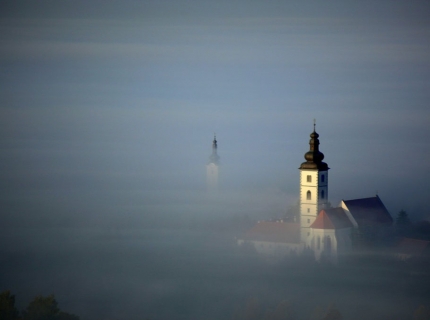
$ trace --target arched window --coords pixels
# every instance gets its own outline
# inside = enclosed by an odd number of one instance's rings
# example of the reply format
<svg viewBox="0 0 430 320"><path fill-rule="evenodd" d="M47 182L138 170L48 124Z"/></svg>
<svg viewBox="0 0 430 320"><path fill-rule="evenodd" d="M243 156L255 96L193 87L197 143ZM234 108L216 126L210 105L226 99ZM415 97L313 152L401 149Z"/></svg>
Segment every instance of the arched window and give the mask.
<svg viewBox="0 0 430 320"><path fill-rule="evenodd" d="M307 191L306 195L306 199L309 200L311 200L311 192L309 191Z"/></svg>
<svg viewBox="0 0 430 320"><path fill-rule="evenodd" d="M325 182L325 177L324 173L321 177L321 181L324 182Z"/></svg>
<svg viewBox="0 0 430 320"><path fill-rule="evenodd" d="M320 249L321 241L320 237L318 235L317 242L317 250L319 250Z"/></svg>
<svg viewBox="0 0 430 320"><path fill-rule="evenodd" d="M323 189L321 192L321 198L324 199L325 197L325 193Z"/></svg>

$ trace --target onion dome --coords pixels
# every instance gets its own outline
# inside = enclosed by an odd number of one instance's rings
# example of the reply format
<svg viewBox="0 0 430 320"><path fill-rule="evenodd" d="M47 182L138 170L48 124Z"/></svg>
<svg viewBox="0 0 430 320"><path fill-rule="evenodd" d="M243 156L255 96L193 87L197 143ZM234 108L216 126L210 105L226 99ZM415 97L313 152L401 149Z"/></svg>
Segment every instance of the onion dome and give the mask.
<svg viewBox="0 0 430 320"><path fill-rule="evenodd" d="M319 138L318 140L319 135L315 130L315 123L314 126L314 130L310 135L310 142L309 140L310 149L306 154L305 152L304 158L307 160L301 164L300 169L310 169L327 170L329 169L327 164L321 160L325 159L324 158L324 154L323 153L319 151Z"/></svg>

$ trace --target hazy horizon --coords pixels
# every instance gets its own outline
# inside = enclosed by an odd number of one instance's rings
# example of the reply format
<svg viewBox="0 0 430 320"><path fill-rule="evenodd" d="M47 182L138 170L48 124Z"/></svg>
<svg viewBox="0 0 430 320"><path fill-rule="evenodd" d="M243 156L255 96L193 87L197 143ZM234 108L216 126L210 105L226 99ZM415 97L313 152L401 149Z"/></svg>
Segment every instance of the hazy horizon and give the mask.
<svg viewBox="0 0 430 320"><path fill-rule="evenodd" d="M135 194L149 190L197 190L205 188L205 165L210 154L213 131L217 133L222 164L221 181L224 187L243 191L259 189L260 196L270 199L272 190L283 192L286 208L298 197L298 168L306 151L314 117L320 135L321 149L330 168L329 200L335 205L341 200L379 195L394 216L403 207L415 219L428 218L425 184L429 177L427 130L430 73L428 3L424 1L405 3L400 1L311 3L249 2L138 1L62 2L4 1L0 15L1 119L0 131L3 168L0 181L4 211L1 218L32 208L30 215L36 215L59 196L67 202L68 194L83 198L74 210L85 210L88 192L101 192L91 200L102 205L108 197L102 195L104 191ZM68 211L60 205L57 210Z"/></svg>

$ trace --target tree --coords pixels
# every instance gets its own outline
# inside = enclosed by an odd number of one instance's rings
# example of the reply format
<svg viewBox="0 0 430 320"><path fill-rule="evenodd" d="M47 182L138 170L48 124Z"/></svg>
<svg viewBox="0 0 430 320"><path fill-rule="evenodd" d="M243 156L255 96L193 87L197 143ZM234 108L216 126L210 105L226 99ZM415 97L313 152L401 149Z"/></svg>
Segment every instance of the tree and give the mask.
<svg viewBox="0 0 430 320"><path fill-rule="evenodd" d="M79 317L73 314L71 314L64 312L61 311L56 318L56 320L79 320Z"/></svg>
<svg viewBox="0 0 430 320"><path fill-rule="evenodd" d="M31 301L26 309L23 313L23 320L54 320L57 315L58 315L60 311L58 307L58 304L54 296L55 295L51 295L44 297L40 295L35 297L33 301Z"/></svg>
<svg viewBox="0 0 430 320"><path fill-rule="evenodd" d="M15 296L10 294L9 290L0 293L0 319L5 320L13 320L18 319L19 315L19 313L16 307L15 306Z"/></svg>
<svg viewBox="0 0 430 320"><path fill-rule="evenodd" d="M273 311L268 311L264 319L267 320L291 320L295 319L291 304L286 300L283 300L278 304L277 308Z"/></svg>
<svg viewBox="0 0 430 320"><path fill-rule="evenodd" d="M333 305L331 305L328 310L326 314L323 319L324 320L339 320L343 319L343 318L339 310Z"/></svg>
<svg viewBox="0 0 430 320"><path fill-rule="evenodd" d="M260 304L257 298L251 298L247 303L247 304L244 311L244 319L247 320L251 320L258 319L260 316Z"/></svg>
<svg viewBox="0 0 430 320"><path fill-rule="evenodd" d="M257 298L252 298L247 301L247 302L244 308L238 308L233 315L232 319L235 320L257 320L261 318L261 311L260 304Z"/></svg>
<svg viewBox="0 0 430 320"><path fill-rule="evenodd" d="M403 235L407 232L411 225L411 222L409 218L407 212L402 209L398 214L397 218L396 219L396 225L395 223L396 230L399 234Z"/></svg>
<svg viewBox="0 0 430 320"><path fill-rule="evenodd" d="M322 306L317 306L312 312L309 319L312 320L320 320L324 317L326 313L325 312L325 308L321 307Z"/></svg>
<svg viewBox="0 0 430 320"><path fill-rule="evenodd" d="M421 305L415 310L414 315L414 320L426 320L430 319L430 309L422 305Z"/></svg>
<svg viewBox="0 0 430 320"><path fill-rule="evenodd" d="M46 297L40 295L35 297L33 301L31 301L26 309L23 313L23 320L80 320L76 315L70 314L63 312L58 308L58 304L53 294Z"/></svg>
<svg viewBox="0 0 430 320"><path fill-rule="evenodd" d="M430 240L430 222L425 220L423 220L414 224L412 230L414 234L414 237L417 238L425 240Z"/></svg>

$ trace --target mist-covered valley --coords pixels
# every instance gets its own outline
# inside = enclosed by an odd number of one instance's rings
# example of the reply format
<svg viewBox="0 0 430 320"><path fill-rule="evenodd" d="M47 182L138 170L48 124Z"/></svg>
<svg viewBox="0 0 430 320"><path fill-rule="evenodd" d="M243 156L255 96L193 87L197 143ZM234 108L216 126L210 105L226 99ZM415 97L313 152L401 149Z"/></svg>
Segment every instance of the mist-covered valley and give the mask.
<svg viewBox="0 0 430 320"><path fill-rule="evenodd" d="M182 199L171 213L166 205L163 213L155 211L153 215L126 213L116 216L108 215L94 222L89 214L86 223L69 220L69 225L45 225L44 221L30 226L13 225L3 229L0 236L1 246L0 280L1 286L16 295L17 306L21 311L34 296L54 294L62 310L78 315L82 319L273 319L323 319L332 310L339 312L344 319L413 319L414 312L421 306L428 306L430 295L428 288L430 277L425 266L417 266L397 259L387 251L360 251L343 258L337 266L323 262L317 263L307 256L291 256L286 259L276 260L258 255L255 251L237 245L236 239L260 218L270 219L270 215L262 215L255 198L220 193L214 198L202 192L197 206ZM284 318L276 318L276 312L284 314ZM165 199L176 202L165 193Z"/></svg>
<svg viewBox="0 0 430 320"><path fill-rule="evenodd" d="M54 294L61 309L86 319L280 319L289 315L295 319L386 319L413 319L418 307L425 316L430 308L428 262L407 262L394 259L391 251L376 249L355 252L335 266L298 256L278 261L269 260L247 247L237 247L237 239L260 220L284 218L296 209L299 194L299 167L307 150L314 120L329 172L327 198L333 207L343 200L371 197L377 193L394 219L403 208L413 223L430 220L427 183L430 179L429 112L430 44L429 1L304 1L153 1L149 0L59 1L0 1L0 293L8 289L16 298L16 306L21 312L35 296ZM214 197L206 192L206 171L214 132L218 140L219 168L219 193Z"/></svg>

